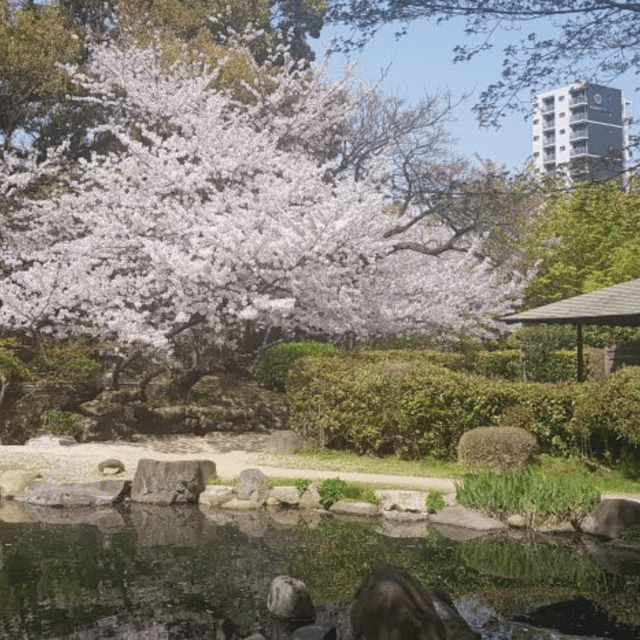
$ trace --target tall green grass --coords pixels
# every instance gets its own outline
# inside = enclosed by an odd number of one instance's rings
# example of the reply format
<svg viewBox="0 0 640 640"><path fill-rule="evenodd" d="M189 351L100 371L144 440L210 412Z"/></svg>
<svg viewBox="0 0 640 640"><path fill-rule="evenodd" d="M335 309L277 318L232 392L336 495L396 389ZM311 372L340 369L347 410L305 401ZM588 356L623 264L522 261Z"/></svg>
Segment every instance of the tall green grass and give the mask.
<svg viewBox="0 0 640 640"><path fill-rule="evenodd" d="M533 523L550 519L561 520L571 520L578 519L590 512L601 499L600 491L591 483L584 478L572 476L560 477L549 477L535 470L525 468L507 472L488 472L473 474L466 474L461 481L456 481L457 499L460 504L485 510L499 516L508 516L514 514L523 515Z"/></svg>

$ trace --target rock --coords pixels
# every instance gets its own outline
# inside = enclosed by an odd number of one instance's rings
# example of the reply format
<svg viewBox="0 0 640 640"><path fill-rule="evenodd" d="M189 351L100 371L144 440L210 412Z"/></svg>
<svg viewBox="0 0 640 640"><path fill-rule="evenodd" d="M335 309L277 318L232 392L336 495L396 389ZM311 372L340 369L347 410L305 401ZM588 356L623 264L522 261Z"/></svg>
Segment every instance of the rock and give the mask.
<svg viewBox="0 0 640 640"><path fill-rule="evenodd" d="M102 473L112 473L116 475L120 473L125 471L125 467L123 463L119 460L111 458L103 461L98 464L98 470Z"/></svg>
<svg viewBox="0 0 640 640"><path fill-rule="evenodd" d="M276 454L293 454L298 452L304 448L304 439L298 434L290 430L284 430L280 431L276 431L270 435L267 441L267 449Z"/></svg>
<svg viewBox="0 0 640 640"><path fill-rule="evenodd" d="M282 575L273 579L270 585L267 601L267 607L270 613L279 618L293 622L314 622L316 615L315 608L310 595L304 582L291 577Z"/></svg>
<svg viewBox="0 0 640 640"><path fill-rule="evenodd" d="M375 495L380 499L380 508L384 511L399 511L420 512L425 510L426 499L427 495L425 492L413 491L387 490L376 490Z"/></svg>
<svg viewBox="0 0 640 640"><path fill-rule="evenodd" d="M632 526L640 526L640 502L624 499L603 499L585 519L580 523L580 529L583 533L587 533L612 539L618 538L623 529Z"/></svg>
<svg viewBox="0 0 640 640"><path fill-rule="evenodd" d="M247 469L238 474L237 495L238 500L249 500L261 504L265 503L269 495L269 490L265 475L259 469Z"/></svg>
<svg viewBox="0 0 640 640"><path fill-rule="evenodd" d="M430 522L437 524L466 528L474 531L485 532L495 531L505 529L506 525L498 520L485 515L479 512L460 505L446 507L430 516Z"/></svg>
<svg viewBox="0 0 640 640"><path fill-rule="evenodd" d="M142 409L141 403L131 404L126 403L120 395L114 395L118 392L105 390L97 397L80 405L79 410L82 414L94 420L91 432L84 437L88 441L107 441L129 435L137 430L138 424L137 415Z"/></svg>
<svg viewBox="0 0 640 640"><path fill-rule="evenodd" d="M0 471L0 496L3 498L11 498L18 494L23 492L32 482L41 477L40 472L36 471L10 470Z"/></svg>
<svg viewBox="0 0 640 640"><path fill-rule="evenodd" d="M16 502L12 500L0 501L0 521L8 523L28 523L34 521L27 511L27 506Z"/></svg>
<svg viewBox="0 0 640 640"><path fill-rule="evenodd" d="M379 505L367 502L353 501L339 500L330 507L329 510L333 514L358 516L373 517L380 515Z"/></svg>
<svg viewBox="0 0 640 640"><path fill-rule="evenodd" d="M208 485L200 494L198 500L199 504L210 507L214 507L219 506L233 499L235 495L235 493L232 487L219 485Z"/></svg>
<svg viewBox="0 0 640 640"><path fill-rule="evenodd" d="M479 427L465 432L460 439L458 446L458 456L460 461L473 467L505 470L522 466L540 449L535 436L520 427Z"/></svg>
<svg viewBox="0 0 640 640"><path fill-rule="evenodd" d="M300 495L298 489L292 486L279 486L271 489L269 496L269 500L273 500L275 504L291 507L297 506L300 502Z"/></svg>
<svg viewBox="0 0 640 640"><path fill-rule="evenodd" d="M323 625L306 625L295 630L291 636L290 640L338 640L338 635L336 627Z"/></svg>
<svg viewBox="0 0 640 640"><path fill-rule="evenodd" d="M200 493L205 489L210 479L216 476L216 467L214 462L206 460L161 461L149 459L141 459L138 463L131 491L131 501L156 504L194 503L198 501Z"/></svg>
<svg viewBox="0 0 640 640"><path fill-rule="evenodd" d="M321 507L320 496L316 485L312 484L308 488L302 495L299 502L299 508L304 509L317 509Z"/></svg>
<svg viewBox="0 0 640 640"><path fill-rule="evenodd" d="M527 524L526 519L522 515L518 514L514 514L507 519L507 524L511 527L520 529L522 528L526 528Z"/></svg>
<svg viewBox="0 0 640 640"><path fill-rule="evenodd" d="M131 488L131 482L127 480L103 480L98 482L86 483L54 483L42 481L35 482L28 486L25 491L14 496L14 500L27 504L54 507L95 507L111 505L121 502L129 495Z"/></svg>
<svg viewBox="0 0 640 640"><path fill-rule="evenodd" d="M430 593L437 613L445 627L447 640L478 640L482 637L479 632L472 630L466 621L460 614L449 595L444 592L437 590L431 590Z"/></svg>
<svg viewBox="0 0 640 640"><path fill-rule="evenodd" d="M447 640L445 627L436 610L431 596L421 584L403 569L389 565L377 565L368 575L359 589L351 606L350 615L354 640L386 640L390 638L441 640Z"/></svg>

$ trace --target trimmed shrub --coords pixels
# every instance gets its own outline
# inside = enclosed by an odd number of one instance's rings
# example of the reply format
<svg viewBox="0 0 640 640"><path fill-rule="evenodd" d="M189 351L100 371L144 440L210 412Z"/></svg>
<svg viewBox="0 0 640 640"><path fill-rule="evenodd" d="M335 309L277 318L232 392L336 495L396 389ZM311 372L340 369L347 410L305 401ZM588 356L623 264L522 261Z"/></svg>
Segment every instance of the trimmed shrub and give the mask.
<svg viewBox="0 0 640 640"><path fill-rule="evenodd" d="M73 412L56 410L49 410L41 414L42 425L53 435L78 437L84 419L82 415Z"/></svg>
<svg viewBox="0 0 640 640"><path fill-rule="evenodd" d="M335 345L313 341L295 342L280 343L268 348L262 353L255 366L253 373L255 380L272 389L283 391L289 371L298 359L313 355L326 354L333 355L339 352Z"/></svg>
<svg viewBox="0 0 640 640"><path fill-rule="evenodd" d="M290 412L290 426L305 438L328 448L352 450L362 454L386 455L395 454L406 459L418 459L428 456L448 460L456 460L458 441L464 432L480 426L519 426L533 433L545 452L550 452L553 442L572 443L574 439L571 422L575 384L558 386L507 382L454 371L432 364L425 352L391 351L346 354L333 358L307 358L292 370L287 384L287 400ZM503 416L523 405L527 409L517 424L506 424Z"/></svg>
<svg viewBox="0 0 640 640"><path fill-rule="evenodd" d="M475 357L475 371L481 375L489 377L499 377L515 381L548 382L546 383L571 382L577 380L577 361L575 351L564 350L547 353L543 355L529 355L512 349L504 350L478 352ZM588 371L589 363L588 354L584 354L585 367Z"/></svg>
<svg viewBox="0 0 640 640"><path fill-rule="evenodd" d="M465 432L459 441L458 450L459 461L476 468L504 470L519 467L527 463L540 448L535 436L521 428L515 427L481 427Z"/></svg>
<svg viewBox="0 0 640 640"><path fill-rule="evenodd" d="M587 453L602 458L617 461L624 457L629 464L634 462L628 458L640 457L640 367L625 367L611 374L598 384L591 385L589 392L581 395L576 404L574 415L576 427L584 438L587 448Z"/></svg>

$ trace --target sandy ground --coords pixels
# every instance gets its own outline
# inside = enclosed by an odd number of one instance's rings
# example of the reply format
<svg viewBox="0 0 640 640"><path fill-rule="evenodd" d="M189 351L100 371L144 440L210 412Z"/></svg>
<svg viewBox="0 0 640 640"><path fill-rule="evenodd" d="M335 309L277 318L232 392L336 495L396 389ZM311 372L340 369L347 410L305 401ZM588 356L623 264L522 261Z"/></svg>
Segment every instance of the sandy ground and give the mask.
<svg viewBox="0 0 640 640"><path fill-rule="evenodd" d="M141 437L134 442L113 442L85 443L68 446L55 445L39 446L0 446L0 469L31 469L39 471L45 479L58 482L74 482L99 480L105 477L98 469L98 463L113 457L124 464L126 470L117 477L133 478L138 462L141 458L164 460L208 459L215 462L218 475L222 478L234 478L247 468L257 468L270 477L279 477L321 479L338 476L344 480L372 484L390 485L408 489L435 489L448 493L455 492L453 481L447 479L369 474L333 470L295 469L279 466L278 458L267 451L268 435L252 433L238 434L212 433L205 436L187 436Z"/></svg>

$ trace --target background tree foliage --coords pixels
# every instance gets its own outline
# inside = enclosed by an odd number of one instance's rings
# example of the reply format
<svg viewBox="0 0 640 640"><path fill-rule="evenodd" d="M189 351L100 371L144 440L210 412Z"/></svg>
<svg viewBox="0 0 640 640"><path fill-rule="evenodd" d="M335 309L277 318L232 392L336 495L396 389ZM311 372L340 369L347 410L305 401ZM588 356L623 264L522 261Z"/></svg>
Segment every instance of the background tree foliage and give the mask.
<svg viewBox="0 0 640 640"><path fill-rule="evenodd" d="M307 42L307 36L319 36L325 5L321 0L195 0L64 0L36 3L31 0L0 0L0 149L34 147L40 151L41 157L72 134L74 139L68 145L69 157L78 157L97 147L105 147L105 139L87 141L87 132L108 117L101 108L76 101L78 90L69 81L63 65L89 62L89 41L118 38L124 31L129 40L144 48L154 43L161 48L168 64L174 62L188 50L193 57L203 57L211 63L231 54L225 44L229 30L241 34L248 26L265 31L262 40L254 39L251 52L260 62L284 33L291 45L290 52L298 59L313 59L313 53ZM244 56L232 55L219 81L228 85L240 84L251 79L251 63Z"/></svg>
<svg viewBox="0 0 640 640"><path fill-rule="evenodd" d="M525 298L528 306L534 306L593 291L638 277L640 273L640 194L633 184L628 191L623 190L616 181L604 183L584 183L576 185L569 193L563 192L550 200L539 215L533 218L525 245L529 266L537 266L537 273L526 288Z"/></svg>

